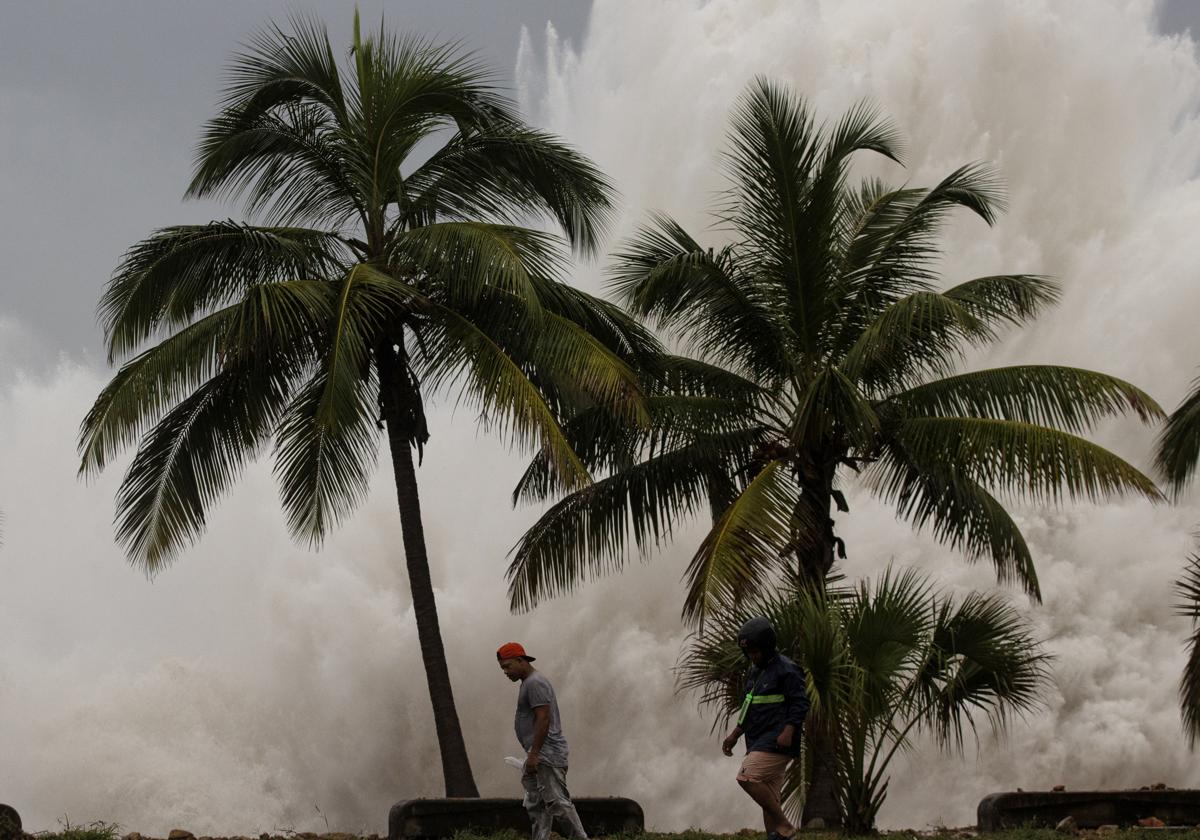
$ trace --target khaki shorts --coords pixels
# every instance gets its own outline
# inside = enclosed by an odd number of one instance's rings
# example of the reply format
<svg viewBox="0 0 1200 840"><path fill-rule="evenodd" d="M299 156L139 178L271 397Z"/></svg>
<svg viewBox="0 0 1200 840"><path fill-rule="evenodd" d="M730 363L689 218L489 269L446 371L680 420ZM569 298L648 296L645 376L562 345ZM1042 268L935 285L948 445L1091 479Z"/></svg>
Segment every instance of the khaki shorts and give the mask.
<svg viewBox="0 0 1200 840"><path fill-rule="evenodd" d="M757 751L747 753L736 777L737 781L764 783L768 785L778 793L782 789L787 767L793 758L787 754Z"/></svg>

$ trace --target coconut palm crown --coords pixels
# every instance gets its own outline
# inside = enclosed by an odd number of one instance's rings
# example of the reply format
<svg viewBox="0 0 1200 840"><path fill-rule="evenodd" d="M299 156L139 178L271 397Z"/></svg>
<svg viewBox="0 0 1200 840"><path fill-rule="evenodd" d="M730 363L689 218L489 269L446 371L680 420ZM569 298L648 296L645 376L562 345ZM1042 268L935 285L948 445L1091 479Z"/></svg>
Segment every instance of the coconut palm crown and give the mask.
<svg viewBox="0 0 1200 840"><path fill-rule="evenodd" d="M304 17L260 33L232 62L225 102L203 132L189 196L244 199L249 223L226 221L164 228L130 248L109 282L98 309L111 360L126 359L81 424L82 474L98 473L127 447L138 447L117 492L117 536L134 562L154 574L202 534L209 509L226 493L246 463L271 448L288 526L295 538L317 544L367 493L384 429L394 472L405 554L448 796L477 796L455 711L431 583L413 459L431 436L425 405L430 395L449 394L478 411L481 422L511 441L542 448L559 483L577 489L591 478L555 420L571 405L600 406L635 423L642 398L629 362L655 342L620 310L559 281L567 253L562 238L523 225L540 218L555 224L578 253L594 253L611 207L611 188L592 163L552 136L526 126L480 64L457 49L387 32L363 38L356 15L352 49L339 60L322 25Z"/></svg>
<svg viewBox="0 0 1200 840"><path fill-rule="evenodd" d="M847 166L855 152L868 151L900 161L898 132L866 105L853 108L832 126L819 126L807 104L778 84L758 79L734 110L725 167L730 188L713 213L725 244L706 246L669 217L659 214L616 254L612 283L631 311L657 325L687 356L665 361L647 386L651 423L635 428L597 407L566 424L568 438L603 479L575 492L556 479L549 449L534 460L516 492L517 499L558 499L517 545L509 571L511 604L523 609L650 550L696 513L710 513L712 522L686 571L685 616L693 622L779 580L798 579L817 589L845 549L831 516L848 510L843 490L854 475L910 522L973 559L991 561L1000 581L1016 581L1034 598L1041 596L1031 552L1004 499L1050 503L1130 492L1158 500L1161 492L1140 470L1082 436L1103 418L1130 412L1146 423L1163 416L1155 400L1128 382L1089 370L1037 364L959 371L966 351L996 342L1004 327L1026 324L1060 297L1056 283L1042 276L1002 273L945 285L936 270L939 232L950 211L965 207L991 226L1004 204L994 171L978 163L957 169L931 189L893 188L874 178L851 187Z"/></svg>

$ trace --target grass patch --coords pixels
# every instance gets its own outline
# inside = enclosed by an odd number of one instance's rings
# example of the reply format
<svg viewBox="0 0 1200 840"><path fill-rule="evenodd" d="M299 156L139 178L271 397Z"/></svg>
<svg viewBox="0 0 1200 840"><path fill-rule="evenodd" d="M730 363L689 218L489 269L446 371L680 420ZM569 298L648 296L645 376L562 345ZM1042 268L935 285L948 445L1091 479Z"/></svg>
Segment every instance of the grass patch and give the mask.
<svg viewBox="0 0 1200 840"><path fill-rule="evenodd" d="M58 820L61 827L58 831L39 832L31 836L36 838L48 840L120 840L120 828L117 824L98 821L85 824L72 824L66 816Z"/></svg>
<svg viewBox="0 0 1200 840"><path fill-rule="evenodd" d="M1047 829L1023 828L990 833L977 833L972 829L893 830L880 832L876 837L886 840L1072 840L1200 840L1200 828L1184 830L1127 829L1101 834L1093 830L1082 830L1073 835L1060 833ZM745 829L733 833L721 834L692 829L683 832L669 833L646 832L596 837L591 840L763 840L765 832ZM82 825L75 825L60 819L61 830L40 832L26 837L36 840L120 840L122 834L118 825L101 821ZM489 834L464 831L454 835L452 840L528 840L528 835L507 831ZM315 840L354 840L358 835L331 832L327 834L307 833L289 836L271 835L276 840L294 840L298 837ZM846 836L832 832L804 832L796 840L846 840ZM379 840L374 835L361 840Z"/></svg>

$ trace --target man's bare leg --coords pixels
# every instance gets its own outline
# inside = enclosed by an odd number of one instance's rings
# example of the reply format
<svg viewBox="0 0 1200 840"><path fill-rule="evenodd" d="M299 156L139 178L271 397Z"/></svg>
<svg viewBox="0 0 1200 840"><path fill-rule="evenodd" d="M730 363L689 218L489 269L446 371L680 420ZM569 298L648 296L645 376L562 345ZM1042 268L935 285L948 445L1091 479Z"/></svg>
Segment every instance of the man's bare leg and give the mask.
<svg viewBox="0 0 1200 840"><path fill-rule="evenodd" d="M763 810L764 818L764 825L768 833L774 831L786 837L794 835L796 830L785 814L775 790L769 785L765 783L739 780L739 784Z"/></svg>

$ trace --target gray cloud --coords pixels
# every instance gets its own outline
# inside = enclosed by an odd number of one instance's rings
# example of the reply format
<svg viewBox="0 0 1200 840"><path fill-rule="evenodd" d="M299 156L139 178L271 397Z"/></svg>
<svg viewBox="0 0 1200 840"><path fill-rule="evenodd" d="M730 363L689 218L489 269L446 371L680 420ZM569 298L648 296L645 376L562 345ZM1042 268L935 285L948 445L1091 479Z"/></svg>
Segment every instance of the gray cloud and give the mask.
<svg viewBox="0 0 1200 840"><path fill-rule="evenodd" d="M4 257L0 287L0 313L20 320L40 341L26 354L44 369L63 351L73 355L99 347L93 312L103 283L127 247L159 225L241 216L239 207L181 201L199 129L219 101L223 69L237 45L270 20L283 22L292 11L316 14L327 22L336 44L347 44L355 4L344 0L301 3L270 0L194 3L127 0L99 3L58 0L42 3L5 3L0 11L0 252ZM522 25L541 30L551 18L565 36L579 40L590 4L587 0L453 0L433 2L359 2L364 25L376 25L382 13L390 25L449 41L460 41L492 65L504 85L512 85L513 55Z"/></svg>

